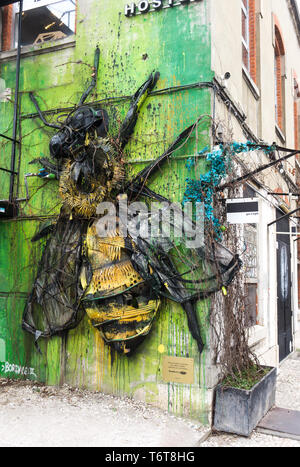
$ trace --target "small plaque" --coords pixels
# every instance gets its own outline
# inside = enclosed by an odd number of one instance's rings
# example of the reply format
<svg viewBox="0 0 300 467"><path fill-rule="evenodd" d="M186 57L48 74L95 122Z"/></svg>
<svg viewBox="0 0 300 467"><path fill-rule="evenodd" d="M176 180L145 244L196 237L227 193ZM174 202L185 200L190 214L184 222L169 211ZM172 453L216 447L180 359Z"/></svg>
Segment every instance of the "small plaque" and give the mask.
<svg viewBox="0 0 300 467"><path fill-rule="evenodd" d="M194 359L188 358L173 357L163 356L163 380L166 382L172 382L186 384L194 384Z"/></svg>

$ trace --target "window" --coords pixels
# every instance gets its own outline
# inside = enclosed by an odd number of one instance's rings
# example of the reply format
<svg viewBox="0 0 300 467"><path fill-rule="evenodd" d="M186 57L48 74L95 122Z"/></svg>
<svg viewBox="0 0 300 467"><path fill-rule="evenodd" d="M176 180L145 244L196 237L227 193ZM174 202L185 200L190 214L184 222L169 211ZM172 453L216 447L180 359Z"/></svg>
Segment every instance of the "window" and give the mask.
<svg viewBox="0 0 300 467"><path fill-rule="evenodd" d="M24 0L23 7L21 45L24 46L62 39L75 33L76 13L76 0ZM19 3L15 3L2 8L2 21L3 25L2 32L2 51L11 49L17 47L18 37L18 27Z"/></svg>
<svg viewBox="0 0 300 467"><path fill-rule="evenodd" d="M258 307L257 300L257 287L258 283L257 268L257 245L258 239L257 224L246 224L244 227L244 239L247 249L245 253L245 260L244 258L245 266L245 292L246 298L245 305L246 303L247 323L248 326L253 326L257 324Z"/></svg>
<svg viewBox="0 0 300 467"><path fill-rule="evenodd" d="M281 131L284 131L285 121L284 104L285 106L285 84L284 80L285 70L285 50L279 25L276 19L275 22L275 39L274 62L274 71L275 93L275 119L276 123Z"/></svg>
<svg viewBox="0 0 300 467"><path fill-rule="evenodd" d="M249 70L250 68L250 56L249 35L249 15L248 0L242 0L242 49L243 63L246 69Z"/></svg>
<svg viewBox="0 0 300 467"><path fill-rule="evenodd" d="M255 0L241 0L241 6L242 28L242 61L244 69L246 70L254 82L256 82L256 23L255 4Z"/></svg>
<svg viewBox="0 0 300 467"><path fill-rule="evenodd" d="M246 249L243 260L245 269L245 304L246 308L245 311L247 316L246 319L246 324L250 327L258 324L258 246L258 231L257 224L244 224L244 240ZM244 198L254 198L257 196L254 190L248 185L244 185Z"/></svg>
<svg viewBox="0 0 300 467"><path fill-rule="evenodd" d="M299 145L299 128L300 130L299 123L299 106L300 90L297 78L295 73L294 72L293 80L294 100L294 143L295 149L298 149ZM298 155L297 158L299 159Z"/></svg>

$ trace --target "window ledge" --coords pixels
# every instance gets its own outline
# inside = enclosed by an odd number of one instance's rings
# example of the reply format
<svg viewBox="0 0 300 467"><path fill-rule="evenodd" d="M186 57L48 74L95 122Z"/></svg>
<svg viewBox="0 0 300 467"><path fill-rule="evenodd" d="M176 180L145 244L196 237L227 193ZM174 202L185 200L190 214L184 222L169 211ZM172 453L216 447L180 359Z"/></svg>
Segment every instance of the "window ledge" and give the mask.
<svg viewBox="0 0 300 467"><path fill-rule="evenodd" d="M275 127L275 131L277 135L281 140L284 144L286 141L284 134L276 122Z"/></svg>
<svg viewBox="0 0 300 467"><path fill-rule="evenodd" d="M73 35L66 38L60 40L54 41L49 41L41 44L25 46L22 46L21 50L21 54L22 58L28 57L30 56L37 55L54 52L54 51L68 48L75 47L76 41L76 37L77 36ZM3 52L0 53L0 63L3 62L12 61L16 60L17 54L17 48L12 50Z"/></svg>
<svg viewBox="0 0 300 467"><path fill-rule="evenodd" d="M243 65L242 70L243 77L253 95L256 100L259 100L260 98L260 92L257 86L251 77L249 73L245 67Z"/></svg>
<svg viewBox="0 0 300 467"><path fill-rule="evenodd" d="M249 340L248 342L250 347L252 347L256 345L261 341L267 338L267 330L265 326L258 325L254 325L256 326L251 327L249 331Z"/></svg>

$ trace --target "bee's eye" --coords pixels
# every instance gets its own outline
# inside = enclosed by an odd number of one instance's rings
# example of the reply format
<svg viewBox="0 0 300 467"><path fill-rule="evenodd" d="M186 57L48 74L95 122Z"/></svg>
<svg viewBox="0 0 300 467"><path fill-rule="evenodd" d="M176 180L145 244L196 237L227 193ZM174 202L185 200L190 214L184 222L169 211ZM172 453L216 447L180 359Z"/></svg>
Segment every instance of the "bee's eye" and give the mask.
<svg viewBox="0 0 300 467"><path fill-rule="evenodd" d="M49 145L50 149L50 152L53 158L58 158L63 156L62 151L63 144L64 140L64 138L62 134L57 134L52 137L52 138Z"/></svg>
<svg viewBox="0 0 300 467"><path fill-rule="evenodd" d="M84 116L82 112L78 112L74 117L72 122L74 129L78 129L84 126Z"/></svg>

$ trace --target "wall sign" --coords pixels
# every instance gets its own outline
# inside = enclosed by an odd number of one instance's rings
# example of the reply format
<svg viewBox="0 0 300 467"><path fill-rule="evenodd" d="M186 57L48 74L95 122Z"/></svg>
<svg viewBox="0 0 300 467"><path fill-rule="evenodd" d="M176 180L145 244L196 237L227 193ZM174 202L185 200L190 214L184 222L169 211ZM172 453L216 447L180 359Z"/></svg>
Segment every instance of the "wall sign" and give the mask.
<svg viewBox="0 0 300 467"><path fill-rule="evenodd" d="M244 199L233 199L227 200L227 219L228 223L233 224L253 224L259 222L259 209L258 202L256 198L246 198Z"/></svg>
<svg viewBox="0 0 300 467"><path fill-rule="evenodd" d="M194 384L194 359L190 358L173 357L165 356L163 358L163 380L166 382L172 382L186 384Z"/></svg>
<svg viewBox="0 0 300 467"><path fill-rule="evenodd" d="M149 12L156 11L163 9L170 8L191 3L197 2L202 0L141 0L136 3L132 2L128 4L126 4L124 10L125 16L129 17L134 16L140 14L144 14Z"/></svg>

